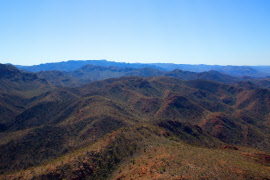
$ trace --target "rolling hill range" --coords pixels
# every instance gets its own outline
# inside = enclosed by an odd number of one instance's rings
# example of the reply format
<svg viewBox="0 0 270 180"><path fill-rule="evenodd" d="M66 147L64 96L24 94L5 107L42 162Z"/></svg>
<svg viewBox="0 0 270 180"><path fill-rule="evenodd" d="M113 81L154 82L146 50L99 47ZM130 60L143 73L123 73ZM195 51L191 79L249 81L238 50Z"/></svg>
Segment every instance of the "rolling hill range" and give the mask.
<svg viewBox="0 0 270 180"><path fill-rule="evenodd" d="M24 66L16 65L17 68L25 70L30 72L49 71L74 71L88 64L98 66L110 67L127 68L150 68L165 71L172 71L176 69L179 69L184 71L199 72L211 71L212 70L227 74L234 76L242 76L261 77L270 76L270 66L235 66L227 65L229 66L211 65L207 65L201 64L197 65L185 64L161 63L150 63L146 64L142 63L130 63L118 62L103 60L72 60L68 61L55 63L49 63L37 65L29 66Z"/></svg>
<svg viewBox="0 0 270 180"><path fill-rule="evenodd" d="M193 80L200 79L211 80L223 83L230 84L234 84L240 82L248 82L252 83L254 87L269 88L270 86L270 79L266 77L264 78L243 77L233 76L215 71L211 70L211 71L197 73L195 72L185 71L177 69L168 72L166 71L157 70L152 68L126 68L110 67L90 65L86 65L74 71L62 72L64 71L42 71L36 73L38 77L45 79L50 83L55 86L62 87L78 87L86 84L90 82L112 78L117 78L127 76L138 76L145 77L164 76L173 77L185 80Z"/></svg>
<svg viewBox="0 0 270 180"><path fill-rule="evenodd" d="M86 84L90 82L111 78L127 76L140 76L144 77L161 76L166 76L179 78L185 80L203 79L216 81L228 84L237 83L241 81L248 81L259 87L266 88L270 88L270 80L267 73L267 66L254 66L255 69L251 69L254 67L238 66L221 66L199 65L182 65L157 63L153 66L136 63L135 64L129 63L121 63L106 61L107 60L100 61L91 60L87 61L70 61L58 63L51 63L32 66L16 66L19 68L36 72L37 76L42 79L46 79L51 84L55 86L66 87L78 87ZM257 67L264 72L260 72L255 70ZM164 67L162 71L161 65ZM172 69L174 68L180 68L178 69ZM156 67L160 66L160 68ZM93 64L86 64L91 63Z"/></svg>
<svg viewBox="0 0 270 180"><path fill-rule="evenodd" d="M213 71L201 73L197 73L178 70L169 72L148 68L137 69L129 68L104 67L88 65L75 71L59 73L60 82L71 77L68 73L73 73L73 80L67 81L61 86L73 86L79 78L84 86L74 88L66 87L56 87L50 82L57 79L49 76L45 79L34 73L24 72L9 65L2 65L0 82L5 83L0 90L0 179L270 179L270 151L270 91L266 88L261 88L250 82L238 82L239 78ZM87 80L96 74L105 79L100 81L93 79L91 83L85 84ZM117 78L106 78L112 71ZM58 76L59 71L50 71L49 74ZM212 81L218 78L220 82Z"/></svg>

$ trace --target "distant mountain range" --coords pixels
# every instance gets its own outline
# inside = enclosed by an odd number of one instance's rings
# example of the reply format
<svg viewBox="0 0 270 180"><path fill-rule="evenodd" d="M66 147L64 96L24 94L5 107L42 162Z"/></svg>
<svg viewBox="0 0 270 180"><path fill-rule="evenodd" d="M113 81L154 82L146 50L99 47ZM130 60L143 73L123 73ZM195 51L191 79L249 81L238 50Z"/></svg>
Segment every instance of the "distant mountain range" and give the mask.
<svg viewBox="0 0 270 180"><path fill-rule="evenodd" d="M200 79L211 80L228 84L233 84L242 81L248 82L247 81L251 82L255 85L261 87L270 88L270 79L266 77L266 78L257 78L245 76L234 76L222 73L212 70L206 72L202 72L198 73L176 69L172 71L164 71L151 68L147 67L143 68L131 68L129 67L123 68L108 66L110 67L91 65L85 65L80 68L76 70L72 71L41 71L36 73L39 77L45 79L52 84L56 86L67 87L78 87L86 84L90 82L111 78L117 78L127 76L138 76L145 77L164 76L173 77L185 80L191 80Z"/></svg>
<svg viewBox="0 0 270 180"><path fill-rule="evenodd" d="M180 64L164 63L153 63L149 64L137 63L130 63L116 62L104 60L89 60L81 61L83 60L77 61L72 60L70 61L54 63L49 63L37 65L29 66L24 66L16 65L17 68L26 70L31 72L48 71L58 70L59 71L73 71L78 69L85 65L93 65L109 67L130 68L151 68L164 71L170 71L178 69L185 71L198 72L203 72L212 70L231 75L236 76L242 76L261 77L270 76L270 66L230 66L210 65L206 65L202 64L198 65Z"/></svg>
<svg viewBox="0 0 270 180"><path fill-rule="evenodd" d="M132 63L116 62L104 60L71 60L69 61L53 63L47 63L38 65L28 66L24 66L16 65L17 68L26 70L31 72L48 71L56 70L61 71L73 71L78 69L85 65L89 65L87 64L93 65L109 67L112 66L114 67L125 68L129 67L134 68L142 68L149 67L162 70L162 68L159 68L159 66L152 65L150 64Z"/></svg>
<svg viewBox="0 0 270 180"><path fill-rule="evenodd" d="M158 69L151 67L117 67L86 64L73 70L63 71L56 70L32 72L18 69L11 65L0 64L0 179L40 179L44 180L57 179L208 179L270 179L269 167L270 163L270 98L269 81L267 77L262 78L233 76L212 70L204 72L193 72L176 69L171 71Z"/></svg>

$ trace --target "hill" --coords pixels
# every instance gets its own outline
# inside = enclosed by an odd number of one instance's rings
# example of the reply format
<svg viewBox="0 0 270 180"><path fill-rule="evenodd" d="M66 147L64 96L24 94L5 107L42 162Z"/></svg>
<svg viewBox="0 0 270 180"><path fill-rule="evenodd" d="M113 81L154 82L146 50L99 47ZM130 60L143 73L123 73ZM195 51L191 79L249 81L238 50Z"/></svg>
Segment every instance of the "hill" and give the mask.
<svg viewBox="0 0 270 180"><path fill-rule="evenodd" d="M186 80L165 76L144 77L132 76L119 77L92 82L81 87L73 88L59 88L49 85L52 89L40 88L29 96L25 96L23 87L19 90L20 94L4 93L0 96L1 107L7 112L0 115L1 122L0 127L0 179L132 179L201 179L265 179L270 178L269 166L270 128L270 90L253 86L248 82L236 85L201 79ZM20 82L25 73L14 69L14 76L3 77L12 93L14 81L9 80L19 77L18 82L24 87L26 82ZM140 71L127 68L121 69L110 67L107 71L142 73L148 75L159 71L148 69ZM205 73L178 72L189 74L188 78L204 77ZM215 77L220 74L211 71L209 77ZM97 67L91 67L89 71L102 71ZM32 80L34 84L41 79L36 76ZM222 76L221 81L227 76Z"/></svg>

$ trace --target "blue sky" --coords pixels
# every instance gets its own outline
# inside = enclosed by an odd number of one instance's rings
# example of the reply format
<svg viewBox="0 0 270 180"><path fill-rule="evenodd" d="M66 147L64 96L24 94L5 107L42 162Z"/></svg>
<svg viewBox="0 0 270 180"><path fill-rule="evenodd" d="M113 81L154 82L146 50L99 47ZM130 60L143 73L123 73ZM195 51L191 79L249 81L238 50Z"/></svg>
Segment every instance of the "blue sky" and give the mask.
<svg viewBox="0 0 270 180"><path fill-rule="evenodd" d="M9 63L23 65L30 65L51 62L55 62L71 60L82 60L105 59L112 61L149 63L156 62L167 62L181 64L208 64L231 65L270 65L270 0L264 0L0 0L0 63Z"/></svg>

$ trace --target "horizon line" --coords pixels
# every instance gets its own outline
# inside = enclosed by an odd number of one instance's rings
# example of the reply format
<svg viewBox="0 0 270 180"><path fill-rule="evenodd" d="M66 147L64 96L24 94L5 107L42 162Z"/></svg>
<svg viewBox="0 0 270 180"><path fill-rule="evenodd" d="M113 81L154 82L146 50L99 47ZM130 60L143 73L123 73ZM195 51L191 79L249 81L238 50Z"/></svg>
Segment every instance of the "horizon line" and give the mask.
<svg viewBox="0 0 270 180"><path fill-rule="evenodd" d="M225 65L215 64L201 64L203 63L197 64L188 64L182 63L184 64L178 63L180 64L176 63L166 62L167 63L161 62L144 63L138 62L130 62L116 61L112 61L105 59L93 59L81 60L83 59L75 60L72 59L70 60L55 62L49 62L37 64L27 65L16 64L8 63L2 63L5 64L10 64L14 66L36 66L48 64L52 64L68 62L73 61L103 61L119 63L132 64L166 64L183 65L197 65L214 66L270 66L270 65L233 65L227 64L228 65L223 64Z"/></svg>

